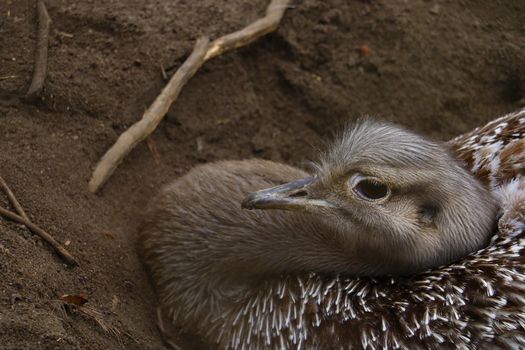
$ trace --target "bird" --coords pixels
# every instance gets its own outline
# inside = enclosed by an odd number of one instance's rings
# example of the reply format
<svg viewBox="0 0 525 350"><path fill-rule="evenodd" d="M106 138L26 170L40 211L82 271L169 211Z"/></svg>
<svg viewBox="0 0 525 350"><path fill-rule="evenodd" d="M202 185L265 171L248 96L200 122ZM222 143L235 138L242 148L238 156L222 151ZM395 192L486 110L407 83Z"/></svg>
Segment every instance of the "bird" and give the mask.
<svg viewBox="0 0 525 350"><path fill-rule="evenodd" d="M140 254L158 297L158 321L162 339L177 348L222 349L525 349L525 151L525 109L520 109L446 142L437 142L399 126L368 118L356 122L345 128L311 166L309 171L265 160L222 161L198 166L166 186L149 202L139 232Z"/></svg>

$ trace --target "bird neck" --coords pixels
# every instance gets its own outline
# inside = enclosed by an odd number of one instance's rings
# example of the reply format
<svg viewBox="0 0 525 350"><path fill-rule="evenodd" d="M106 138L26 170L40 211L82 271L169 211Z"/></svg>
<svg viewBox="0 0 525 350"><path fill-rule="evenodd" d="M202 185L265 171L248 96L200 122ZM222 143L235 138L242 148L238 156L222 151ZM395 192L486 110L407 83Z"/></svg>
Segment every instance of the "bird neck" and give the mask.
<svg viewBox="0 0 525 350"><path fill-rule="evenodd" d="M206 274L212 276L216 276L216 282L226 287L234 285L238 288L245 284L250 286L255 282L283 274L294 275L309 273L318 273L334 275L339 274L360 274L375 268L372 264L377 261L377 257L371 259L370 254L366 253L365 240L348 241L346 245L341 245L341 236L352 237L352 232L344 232L342 226L326 224L329 220L320 216L304 213L281 211L261 211L255 213L256 219L253 224L258 228L248 232L258 232L257 236L236 232L229 233L229 238L216 243L221 245L219 249L214 249L213 255L207 259Z"/></svg>

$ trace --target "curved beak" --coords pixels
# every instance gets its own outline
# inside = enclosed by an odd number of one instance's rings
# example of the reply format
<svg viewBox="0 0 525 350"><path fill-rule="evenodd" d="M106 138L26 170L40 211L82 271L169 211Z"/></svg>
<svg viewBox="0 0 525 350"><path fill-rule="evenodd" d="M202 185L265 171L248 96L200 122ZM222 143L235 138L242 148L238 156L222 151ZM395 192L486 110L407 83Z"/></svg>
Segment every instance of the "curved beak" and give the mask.
<svg viewBox="0 0 525 350"><path fill-rule="evenodd" d="M278 186L250 193L246 196L241 205L243 209L278 209L285 210L308 211L316 207L335 207L332 203L322 199L315 199L310 197L310 189L316 182L318 178L312 177L302 179Z"/></svg>

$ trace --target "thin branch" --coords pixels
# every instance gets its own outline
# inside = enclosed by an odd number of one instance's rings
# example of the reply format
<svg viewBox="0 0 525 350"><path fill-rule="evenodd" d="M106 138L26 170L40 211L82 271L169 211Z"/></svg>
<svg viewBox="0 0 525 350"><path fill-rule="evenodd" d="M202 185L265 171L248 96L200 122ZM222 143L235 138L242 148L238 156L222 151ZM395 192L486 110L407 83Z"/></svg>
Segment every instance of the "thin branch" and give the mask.
<svg viewBox="0 0 525 350"><path fill-rule="evenodd" d="M32 81L27 93L28 96L33 97L39 95L43 87L46 76L48 55L49 32L51 20L48 14L45 4L42 0L37 0L38 23L38 32L36 49L35 54L35 63Z"/></svg>
<svg viewBox="0 0 525 350"><path fill-rule="evenodd" d="M36 225L32 223L14 194L4 179L0 175L0 187L6 194L10 202L18 213L18 215L10 211L0 207L0 216L7 218L24 225L31 231L36 234L53 247L58 254L70 265L78 265L78 263L70 253L48 233Z"/></svg>
<svg viewBox="0 0 525 350"><path fill-rule="evenodd" d="M159 63L162 77L164 81L167 81L168 79L168 77L165 69L162 63L162 62Z"/></svg>
<svg viewBox="0 0 525 350"><path fill-rule="evenodd" d="M8 76L4 76L0 77L0 81L2 80L6 80L13 79L17 78L17 75L6 75Z"/></svg>
<svg viewBox="0 0 525 350"><path fill-rule="evenodd" d="M107 181L124 158L137 144L145 139L154 131L169 109L171 105L177 98L182 88L196 72L206 61L223 53L246 45L277 28L290 1L291 0L272 0L266 10L266 16L240 30L217 39L209 44L207 38L199 38L190 56L179 69L140 120L123 133L114 144L99 161L93 173L89 183L89 190L95 194Z"/></svg>
<svg viewBox="0 0 525 350"><path fill-rule="evenodd" d="M185 84L196 72L204 62L204 58L209 41L206 37L198 39L194 49L190 56L179 69L153 103L146 111L141 120L133 125L122 134L111 148L106 153L101 159L95 169L89 184L90 191L95 192L105 183L125 156L140 142L149 136L156 128L168 110L172 103L177 97Z"/></svg>
<svg viewBox="0 0 525 350"><path fill-rule="evenodd" d="M66 249L52 238L48 233L36 226L37 225L31 224L36 227L36 231L30 227L25 223L18 221L23 224L29 229L38 235L47 242L62 256L71 264L70 260L71 261L75 262L72 264L77 265L70 253L68 253ZM23 219L28 223L31 223L31 221L21 205L5 180L0 175L0 187L4 192L7 196L11 204L15 209L19 216ZM13 220L17 221L17 219L12 216L15 214L0 207L0 214Z"/></svg>
<svg viewBox="0 0 525 350"><path fill-rule="evenodd" d="M74 266L78 265L78 263L74 257L59 243L49 234L45 231L36 225L20 216L10 211L0 207L0 215L11 220L19 223L24 225L34 233L41 237L45 241L52 246L59 255L65 260L67 264Z"/></svg>
<svg viewBox="0 0 525 350"><path fill-rule="evenodd" d="M267 8L265 17L259 19L244 28L240 30L223 36L210 43L208 51L205 58L206 61L212 58L231 50L236 49L249 44L261 37L277 29L283 16L285 11L288 7L290 0L272 0Z"/></svg>
<svg viewBox="0 0 525 350"><path fill-rule="evenodd" d="M30 221L29 217L28 217L20 203L18 201L14 194L9 187L4 179L0 176L0 186L7 196L10 202L15 209L18 214L25 219L25 220Z"/></svg>

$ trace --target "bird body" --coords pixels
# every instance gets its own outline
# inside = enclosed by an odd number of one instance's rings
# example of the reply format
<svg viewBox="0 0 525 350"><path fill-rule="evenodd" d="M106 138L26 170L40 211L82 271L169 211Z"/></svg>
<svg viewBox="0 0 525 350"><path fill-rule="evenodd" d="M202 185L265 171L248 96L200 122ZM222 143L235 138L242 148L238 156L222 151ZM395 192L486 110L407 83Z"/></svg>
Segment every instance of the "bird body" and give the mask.
<svg viewBox="0 0 525 350"><path fill-rule="evenodd" d="M525 141L521 134L525 127L525 110L520 110L447 143L457 160L443 146L382 122L364 121L346 130L321 158L312 174L281 164L260 160L218 162L197 167L165 188L151 203L140 234L141 252L159 297L160 320L165 337L180 339L179 335L196 340L201 348L222 349L467 349L488 348L513 349L525 346L525 280L523 250L525 243L525 184L521 176L525 169Z"/></svg>

